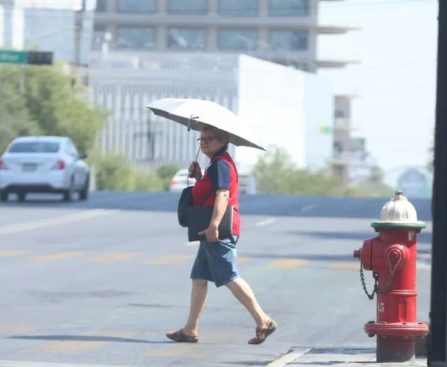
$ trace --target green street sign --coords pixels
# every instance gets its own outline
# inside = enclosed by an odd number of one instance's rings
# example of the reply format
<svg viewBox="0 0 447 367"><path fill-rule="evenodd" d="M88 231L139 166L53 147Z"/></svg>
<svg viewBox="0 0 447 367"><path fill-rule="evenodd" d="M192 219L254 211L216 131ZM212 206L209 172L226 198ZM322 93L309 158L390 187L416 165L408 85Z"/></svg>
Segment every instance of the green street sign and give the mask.
<svg viewBox="0 0 447 367"><path fill-rule="evenodd" d="M0 50L0 63L22 64L24 64L28 63L28 52L22 51L21 51Z"/></svg>
<svg viewBox="0 0 447 367"><path fill-rule="evenodd" d="M45 65L49 65L53 64L53 52L43 51L20 51L4 50L0 50L0 63L17 64Z"/></svg>

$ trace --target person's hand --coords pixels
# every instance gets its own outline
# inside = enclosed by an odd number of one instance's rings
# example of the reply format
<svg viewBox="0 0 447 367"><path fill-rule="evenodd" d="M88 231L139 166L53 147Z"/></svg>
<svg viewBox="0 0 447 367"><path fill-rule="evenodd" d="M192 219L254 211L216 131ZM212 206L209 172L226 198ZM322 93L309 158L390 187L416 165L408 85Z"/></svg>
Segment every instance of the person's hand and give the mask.
<svg viewBox="0 0 447 367"><path fill-rule="evenodd" d="M200 180L202 178L202 174L200 166L198 162L197 161L193 161L195 162L192 162L188 169L188 170L190 173L190 177L192 177L196 179L196 180Z"/></svg>
<svg viewBox="0 0 447 367"><path fill-rule="evenodd" d="M210 225L208 228L198 233L200 235L205 235L207 242L214 242L218 241L219 237L218 227L216 226Z"/></svg>

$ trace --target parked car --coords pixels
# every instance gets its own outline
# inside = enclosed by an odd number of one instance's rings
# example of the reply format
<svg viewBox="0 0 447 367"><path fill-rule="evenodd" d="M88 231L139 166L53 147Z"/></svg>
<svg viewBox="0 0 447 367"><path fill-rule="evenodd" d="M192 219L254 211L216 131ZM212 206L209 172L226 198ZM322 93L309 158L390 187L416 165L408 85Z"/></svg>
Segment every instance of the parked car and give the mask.
<svg viewBox="0 0 447 367"><path fill-rule="evenodd" d="M173 177L170 182L169 191L178 192L189 186L193 186L195 184L196 180L193 178L188 178L188 173L189 173L187 169L182 169L178 171L177 171Z"/></svg>
<svg viewBox="0 0 447 367"><path fill-rule="evenodd" d="M0 159L0 201L7 201L10 193L16 193L19 201L24 201L28 193L61 193L65 201L71 201L77 191L81 200L88 199L90 171L85 161L86 155L80 155L72 141L67 137L45 136L29 136L27 137L19 137L12 141Z"/></svg>

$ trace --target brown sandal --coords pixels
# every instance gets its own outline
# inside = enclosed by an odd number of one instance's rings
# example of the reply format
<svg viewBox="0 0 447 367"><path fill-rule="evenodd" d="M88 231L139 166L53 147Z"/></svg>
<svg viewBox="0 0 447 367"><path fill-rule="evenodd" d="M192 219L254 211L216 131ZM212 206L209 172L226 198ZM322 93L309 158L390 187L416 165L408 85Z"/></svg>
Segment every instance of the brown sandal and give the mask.
<svg viewBox="0 0 447 367"><path fill-rule="evenodd" d="M257 328L256 329L256 336L248 341L249 344L260 344L264 342L269 335L273 333L276 329L277 325L275 321L271 319L267 322L267 326L266 327L261 329Z"/></svg>
<svg viewBox="0 0 447 367"><path fill-rule="evenodd" d="M193 335L188 335L184 333L183 329L178 330L178 331L170 333L166 333L166 337L172 340L177 342L196 343L199 341L198 337Z"/></svg>

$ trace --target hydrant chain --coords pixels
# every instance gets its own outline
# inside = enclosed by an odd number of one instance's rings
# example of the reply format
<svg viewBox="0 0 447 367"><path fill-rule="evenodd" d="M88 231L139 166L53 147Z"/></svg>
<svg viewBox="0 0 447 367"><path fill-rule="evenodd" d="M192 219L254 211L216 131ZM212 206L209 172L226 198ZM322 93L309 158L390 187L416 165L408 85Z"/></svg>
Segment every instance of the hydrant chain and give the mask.
<svg viewBox="0 0 447 367"><path fill-rule="evenodd" d="M390 290L393 278L394 272L389 271L388 278L385 287L382 289L381 290L378 286L378 279L379 275L377 272L373 272L373 276L375 280L375 292L380 295L385 294Z"/></svg>
<svg viewBox="0 0 447 367"><path fill-rule="evenodd" d="M372 293L370 294L367 289L364 277L363 269L361 261L360 263L360 277L363 289L364 289L366 296L367 294L368 299L372 300L373 299L377 289L377 280L375 280L375 282Z"/></svg>

